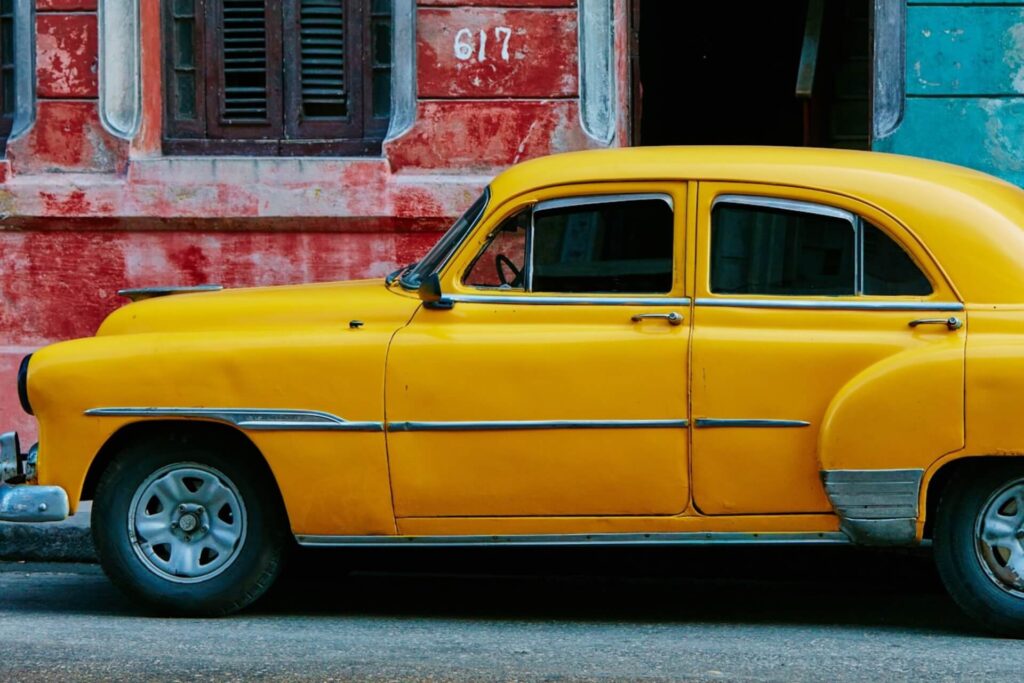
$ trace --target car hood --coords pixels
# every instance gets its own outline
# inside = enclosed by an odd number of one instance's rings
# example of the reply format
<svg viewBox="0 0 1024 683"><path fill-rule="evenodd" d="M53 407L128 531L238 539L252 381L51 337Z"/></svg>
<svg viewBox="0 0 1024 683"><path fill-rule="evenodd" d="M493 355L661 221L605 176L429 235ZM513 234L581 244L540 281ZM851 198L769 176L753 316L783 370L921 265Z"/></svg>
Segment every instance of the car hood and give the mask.
<svg viewBox="0 0 1024 683"><path fill-rule="evenodd" d="M396 287L387 288L382 280L357 281L239 289L169 295L129 304L112 313L100 326L96 336L158 332L224 331L239 329L307 328L328 325L349 326L351 321L405 323L420 303L418 298Z"/></svg>

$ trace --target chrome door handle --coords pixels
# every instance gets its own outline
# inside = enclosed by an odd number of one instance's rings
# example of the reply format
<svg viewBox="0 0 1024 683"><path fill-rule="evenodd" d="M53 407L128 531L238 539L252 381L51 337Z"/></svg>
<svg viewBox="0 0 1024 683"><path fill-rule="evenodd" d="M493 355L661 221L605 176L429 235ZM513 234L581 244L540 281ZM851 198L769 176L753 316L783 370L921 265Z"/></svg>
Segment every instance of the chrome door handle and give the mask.
<svg viewBox="0 0 1024 683"><path fill-rule="evenodd" d="M682 325L683 319L683 315L673 311L668 313L645 313L632 315L631 321L635 323L647 319L664 319L670 324L674 326Z"/></svg>
<svg viewBox="0 0 1024 683"><path fill-rule="evenodd" d="M946 325L949 330L956 330L962 328L963 322L960 318L953 316L946 318L925 318L914 320L909 322L910 328L915 328L920 325L933 324L941 324Z"/></svg>

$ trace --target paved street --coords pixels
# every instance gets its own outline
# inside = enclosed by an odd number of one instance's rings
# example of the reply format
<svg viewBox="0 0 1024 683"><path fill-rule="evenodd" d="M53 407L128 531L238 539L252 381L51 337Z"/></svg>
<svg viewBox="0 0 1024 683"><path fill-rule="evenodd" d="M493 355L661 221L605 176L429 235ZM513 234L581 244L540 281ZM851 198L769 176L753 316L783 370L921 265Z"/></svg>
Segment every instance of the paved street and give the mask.
<svg viewBox="0 0 1024 683"><path fill-rule="evenodd" d="M302 554L268 598L241 616L217 620L156 619L141 613L119 595L94 565L0 564L0 680L99 680L137 678L184 680L251 680L281 678L300 680L822 680L1020 680L1024 659L1024 643L997 639L975 631L943 594L927 558L905 555L873 554L840 549L673 551L527 551L504 549L436 555L400 549L355 557L320 552ZM346 562L357 571L338 579ZM417 567L421 573L400 573L401 567Z"/></svg>

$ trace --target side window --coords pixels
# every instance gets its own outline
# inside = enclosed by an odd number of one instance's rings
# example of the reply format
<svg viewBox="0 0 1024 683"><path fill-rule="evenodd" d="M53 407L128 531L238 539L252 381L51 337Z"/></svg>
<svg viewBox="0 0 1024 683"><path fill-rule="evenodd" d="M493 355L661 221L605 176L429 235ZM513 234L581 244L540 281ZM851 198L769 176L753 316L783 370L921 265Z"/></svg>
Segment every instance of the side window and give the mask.
<svg viewBox="0 0 1024 683"><path fill-rule="evenodd" d="M740 197L727 197L712 208L710 286L713 293L789 296L926 295L933 292L929 281L902 248L877 227L853 214L828 207L784 200L756 200Z"/></svg>
<svg viewBox="0 0 1024 683"><path fill-rule="evenodd" d="M863 225L863 256L864 262L863 293L871 295L930 295L934 290L929 281L905 251L879 228L865 221Z"/></svg>
<svg viewBox="0 0 1024 683"><path fill-rule="evenodd" d="M671 201L667 195L639 195L610 198L576 198L544 202L504 220L489 237L487 243L466 271L463 283L472 287L507 289L547 293L601 294L618 293L669 293L672 287L674 222Z"/></svg>
<svg viewBox="0 0 1024 683"><path fill-rule="evenodd" d="M672 286L673 240L673 210L667 200L660 198L628 199L590 204L545 208L542 204L534 213L533 260L530 278L532 291L558 293L668 293Z"/></svg>
<svg viewBox="0 0 1024 683"><path fill-rule="evenodd" d="M853 224L845 218L769 207L726 203L715 204L712 214L711 269L711 290L717 293L740 294L765 294L790 296L811 295L851 295L855 293L855 232Z"/></svg>
<svg viewBox="0 0 1024 683"><path fill-rule="evenodd" d="M470 266L464 279L464 284L481 288L524 289L526 252L526 236L530 225L531 211L526 210L505 219L490 236L486 245Z"/></svg>

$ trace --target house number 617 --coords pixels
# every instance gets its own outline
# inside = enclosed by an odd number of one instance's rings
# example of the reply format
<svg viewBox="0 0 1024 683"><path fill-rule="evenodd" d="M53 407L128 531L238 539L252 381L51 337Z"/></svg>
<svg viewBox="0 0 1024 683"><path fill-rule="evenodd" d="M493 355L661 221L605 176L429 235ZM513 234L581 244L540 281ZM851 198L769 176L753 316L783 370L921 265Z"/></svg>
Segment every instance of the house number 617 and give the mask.
<svg viewBox="0 0 1024 683"><path fill-rule="evenodd" d="M463 61L470 60L476 52L478 62L486 61L486 54L488 34L483 28L478 31L478 44L474 45L474 32L468 28L462 28L455 34L454 45L454 53L456 58ZM509 61L509 41L512 34L512 28L500 26L493 29L495 41L500 41L501 45L500 57L504 61Z"/></svg>

